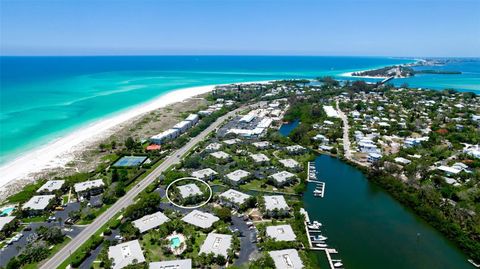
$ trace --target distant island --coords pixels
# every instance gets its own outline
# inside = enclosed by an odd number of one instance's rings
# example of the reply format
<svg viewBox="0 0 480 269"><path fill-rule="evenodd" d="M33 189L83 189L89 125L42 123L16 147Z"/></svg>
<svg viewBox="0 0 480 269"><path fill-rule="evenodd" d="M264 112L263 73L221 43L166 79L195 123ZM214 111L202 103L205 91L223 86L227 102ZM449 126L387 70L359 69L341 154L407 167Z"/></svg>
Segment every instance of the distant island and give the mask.
<svg viewBox="0 0 480 269"><path fill-rule="evenodd" d="M437 70L415 70L411 67L416 66L432 66L441 64L440 60L422 60L415 63L410 64L389 66L377 69L361 71L351 73L351 76L364 77L384 78L386 77L403 78L415 76L417 74L433 74L452 75L463 74L459 71Z"/></svg>

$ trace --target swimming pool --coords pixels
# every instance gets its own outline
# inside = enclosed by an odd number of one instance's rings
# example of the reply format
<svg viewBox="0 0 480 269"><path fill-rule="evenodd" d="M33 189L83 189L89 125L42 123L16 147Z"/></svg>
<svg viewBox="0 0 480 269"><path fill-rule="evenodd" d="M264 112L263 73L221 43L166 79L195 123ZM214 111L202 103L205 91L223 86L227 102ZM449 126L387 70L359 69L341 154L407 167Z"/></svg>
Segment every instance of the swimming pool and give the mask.
<svg viewBox="0 0 480 269"><path fill-rule="evenodd" d="M1 214L0 212L0 216L1 216L8 215L6 216L10 215L10 213L16 208L12 207L9 207L11 208L6 208L2 209Z"/></svg>
<svg viewBox="0 0 480 269"><path fill-rule="evenodd" d="M176 248L178 248L180 246L181 242L180 238L178 237L173 237L172 239L171 237L170 243L171 247Z"/></svg>

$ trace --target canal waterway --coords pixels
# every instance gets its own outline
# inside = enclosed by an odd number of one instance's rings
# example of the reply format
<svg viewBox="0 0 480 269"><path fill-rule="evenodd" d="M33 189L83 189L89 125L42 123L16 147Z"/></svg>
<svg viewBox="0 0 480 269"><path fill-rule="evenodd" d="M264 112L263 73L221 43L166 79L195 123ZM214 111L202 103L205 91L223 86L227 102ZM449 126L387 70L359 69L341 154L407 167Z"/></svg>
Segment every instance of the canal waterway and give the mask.
<svg viewBox="0 0 480 269"><path fill-rule="evenodd" d="M340 253L334 256L342 260L346 268L387 268L391 269L402 268L416 269L433 268L437 269L444 268L474 268L468 262L466 256L454 245L438 232L408 209L395 200L379 187L368 181L361 171L335 158L325 155L319 155L315 160L317 178L326 183L324 198L314 197L313 192L316 184L310 183L303 198L304 205L309 214L311 220L319 220L323 225L323 235L328 237L327 242L330 248L334 248ZM279 129L283 135L288 135L299 123L293 122ZM320 251L315 251L317 257L322 268L328 268L324 252Z"/></svg>

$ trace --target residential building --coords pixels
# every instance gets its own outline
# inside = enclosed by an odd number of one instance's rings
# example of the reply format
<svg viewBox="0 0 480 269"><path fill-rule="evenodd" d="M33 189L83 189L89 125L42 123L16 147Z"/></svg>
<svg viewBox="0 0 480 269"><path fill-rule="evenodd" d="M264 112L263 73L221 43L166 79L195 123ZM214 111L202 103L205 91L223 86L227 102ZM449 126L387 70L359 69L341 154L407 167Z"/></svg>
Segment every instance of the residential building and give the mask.
<svg viewBox="0 0 480 269"><path fill-rule="evenodd" d="M37 191L37 193L51 193L57 190L60 190L64 184L65 182L65 180L50 180L43 184Z"/></svg>
<svg viewBox="0 0 480 269"><path fill-rule="evenodd" d="M240 169L235 171L234 171L226 175L226 177L230 183L236 185L244 183L248 178L250 175L250 173L246 171Z"/></svg>
<svg viewBox="0 0 480 269"><path fill-rule="evenodd" d="M110 246L108 250L108 258L113 260L112 265L112 269L120 269L126 267L135 263L140 263L145 262L145 258L142 251L140 244L138 240L134 240L126 242L114 246Z"/></svg>
<svg viewBox="0 0 480 269"><path fill-rule="evenodd" d="M210 168L205 168L207 169L198 170L191 173L191 176L199 179L206 180L213 180L218 173L214 170Z"/></svg>
<svg viewBox="0 0 480 269"><path fill-rule="evenodd" d="M215 222L219 220L219 218L210 213L204 212L198 210L194 210L192 211L182 218L183 221L198 227L206 229L211 227Z"/></svg>
<svg viewBox="0 0 480 269"><path fill-rule="evenodd" d="M181 260L175 260L165 261L155 262L149 263L149 269L192 269L192 260L190 259L183 259Z"/></svg>
<svg viewBox="0 0 480 269"><path fill-rule="evenodd" d="M179 190L180 194L181 197L185 199L186 198L193 196L202 195L203 193L197 185L193 183L189 183L191 184L187 184L179 186L176 188Z"/></svg>
<svg viewBox="0 0 480 269"><path fill-rule="evenodd" d="M278 161L286 168L291 170L295 170L296 171L301 169L301 167L299 163L295 160L290 158L291 159L282 159Z"/></svg>
<svg viewBox="0 0 480 269"><path fill-rule="evenodd" d="M284 186L284 185L288 184L294 180L296 176L294 174L287 171L280 171L282 172L278 172L270 176L273 180L275 186L280 187Z"/></svg>
<svg viewBox="0 0 480 269"><path fill-rule="evenodd" d="M37 195L39 196L34 196L22 206L22 209L28 211L33 214L40 213L46 209L55 199L55 195Z"/></svg>
<svg viewBox="0 0 480 269"><path fill-rule="evenodd" d="M134 221L132 221L132 223L135 227L139 229L140 233L143 233L149 230L157 227L168 221L170 219L161 212L156 212L156 213L144 216L141 218Z"/></svg>
<svg viewBox="0 0 480 269"><path fill-rule="evenodd" d="M97 180L94 180L82 182L74 184L74 189L78 196L81 197L87 197L89 196L98 194L102 192L105 185L101 178Z"/></svg>
<svg viewBox="0 0 480 269"><path fill-rule="evenodd" d="M264 196L265 207L266 215L272 216L279 215L284 215L288 214L289 208L284 197L281 195L273 195L271 196Z"/></svg>
<svg viewBox="0 0 480 269"><path fill-rule="evenodd" d="M256 164L263 164L269 162L270 160L265 154L259 153L257 154L251 154L250 156Z"/></svg>
<svg viewBox="0 0 480 269"><path fill-rule="evenodd" d="M277 241L294 241L296 240L296 236L292 229L291 225L287 224L287 225L266 226L266 235L271 238L275 239Z"/></svg>
<svg viewBox="0 0 480 269"><path fill-rule="evenodd" d="M237 208L237 209L245 203L251 196L233 189L230 189L226 191L219 195L219 200L222 205L230 207Z"/></svg>
<svg viewBox="0 0 480 269"><path fill-rule="evenodd" d="M304 268L303 262L302 261L296 249L283 249L285 250L271 251L270 250L269 254L272 258L274 262L275 266L276 269L300 269Z"/></svg>
<svg viewBox="0 0 480 269"><path fill-rule="evenodd" d="M219 256L224 256L226 259L228 256L228 251L231 247L232 239L232 235L221 234L215 233L209 233L207 237L202 245L200 249L199 254L203 253L208 254L212 253L216 256L221 255Z"/></svg>
<svg viewBox="0 0 480 269"><path fill-rule="evenodd" d="M230 159L231 157L231 156L223 151L215 151L217 152L210 153L210 155L219 160L226 161Z"/></svg>
<svg viewBox="0 0 480 269"><path fill-rule="evenodd" d="M306 148L302 146L298 145L294 145L292 146L288 146L285 148L288 153L293 154L300 154L305 152L306 150Z"/></svg>
<svg viewBox="0 0 480 269"><path fill-rule="evenodd" d="M258 142L255 142L251 144L258 149L266 149L270 147L271 146L270 142L266 141L262 141Z"/></svg>
<svg viewBox="0 0 480 269"><path fill-rule="evenodd" d="M15 219L15 216L7 216L3 217L0 217L0 231L2 231L2 230L5 226L6 225L11 222Z"/></svg>

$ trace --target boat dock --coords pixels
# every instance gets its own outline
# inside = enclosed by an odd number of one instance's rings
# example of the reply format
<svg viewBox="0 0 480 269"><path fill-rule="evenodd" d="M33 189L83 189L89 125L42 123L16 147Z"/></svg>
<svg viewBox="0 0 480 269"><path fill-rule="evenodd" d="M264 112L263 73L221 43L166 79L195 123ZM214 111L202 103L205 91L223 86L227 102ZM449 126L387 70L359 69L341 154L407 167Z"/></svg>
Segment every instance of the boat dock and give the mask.
<svg viewBox="0 0 480 269"><path fill-rule="evenodd" d="M317 179L316 173L316 169L314 163L315 162L308 162L307 177L307 182L314 183L317 185L313 193L315 197L319 197L324 198L325 188L326 183L325 182L319 181Z"/></svg>
<svg viewBox="0 0 480 269"><path fill-rule="evenodd" d="M325 241L329 238L322 235L320 228L323 225L317 221L311 221L307 211L302 207L299 212L304 215L305 219L304 223L310 250L320 251L324 251L328 261L330 269L342 269L344 268L341 260L332 258L332 254L338 254L338 250L331 248L330 249Z"/></svg>

